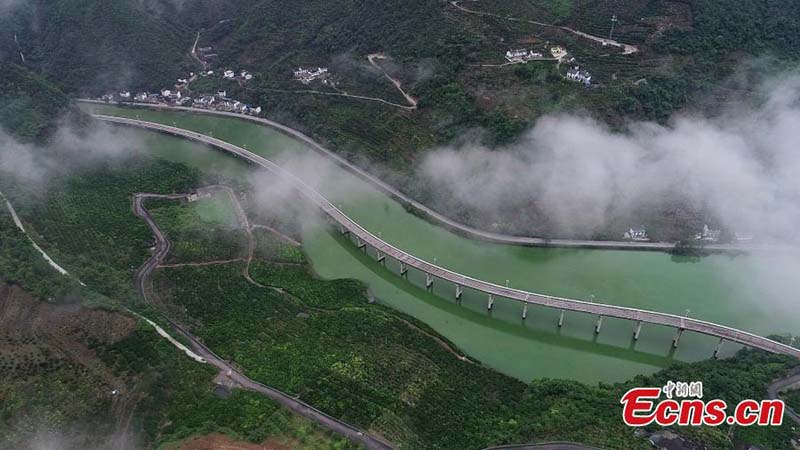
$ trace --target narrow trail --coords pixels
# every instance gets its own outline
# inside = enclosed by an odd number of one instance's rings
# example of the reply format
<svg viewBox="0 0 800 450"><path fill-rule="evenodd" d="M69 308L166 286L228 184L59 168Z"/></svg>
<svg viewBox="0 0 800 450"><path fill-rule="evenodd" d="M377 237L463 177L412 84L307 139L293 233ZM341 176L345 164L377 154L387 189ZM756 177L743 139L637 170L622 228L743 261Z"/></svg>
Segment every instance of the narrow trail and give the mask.
<svg viewBox="0 0 800 450"><path fill-rule="evenodd" d="M11 215L14 223L19 230L25 235L32 245L42 256L48 263L52 267L62 275L71 276L68 271L54 261L34 240L27 231L9 200L0 191L0 199L5 202L7 209ZM86 286L83 282L77 280L81 286Z"/></svg>
<svg viewBox="0 0 800 450"><path fill-rule="evenodd" d="M410 95L404 90L402 88L402 83L388 74L385 69L384 69L374 60L379 59L389 59L386 55L382 53L374 53L367 55L367 57L371 65L381 71L384 75L396 88L406 100L413 108L417 108L418 104L418 100Z"/></svg>
<svg viewBox="0 0 800 450"><path fill-rule="evenodd" d="M201 262L190 262L184 263L166 264L162 264L158 265L158 268L169 268L192 267L198 267L228 264L238 262L244 262L247 260L244 258L234 258L236 259L220 260L216 260Z"/></svg>
<svg viewBox="0 0 800 450"><path fill-rule="evenodd" d="M392 446L364 433L351 425L334 418L283 392L248 378L237 368L217 355L202 343L192 334L184 328L168 318L172 328L189 342L193 352L205 362L218 368L231 383L243 389L255 391L273 399L290 410L363 446L369 450L392 450ZM136 272L134 278L135 287L145 301L151 303L154 297L151 275L154 269L160 265L169 252L171 245L164 233L156 224L143 203L146 198L154 197L178 199L186 197L186 194L163 195L157 194L138 193L133 196L133 213L145 221L156 239L156 249L153 254Z"/></svg>
<svg viewBox="0 0 800 450"><path fill-rule="evenodd" d="M459 5L465 1L476 2L481 0L454 0L449 3L457 9L464 12L477 15L493 17L505 20L532 24L544 27L562 30L578 36L587 39L606 45L610 45L622 49L625 55L636 53L639 51L638 47L628 44L622 43L612 39L595 36L569 27L556 25L532 20L517 18L509 16L504 16L499 14L469 9Z"/></svg>
<svg viewBox="0 0 800 450"><path fill-rule="evenodd" d="M264 90L276 92L296 94L305 94L320 95L335 96L366 100L383 103L384 104L409 111L413 111L417 109L416 106L410 106L394 103L383 99L372 97L350 94L343 92L328 92L304 89L298 90L291 90L271 88L264 88Z"/></svg>
<svg viewBox="0 0 800 450"><path fill-rule="evenodd" d="M272 227L266 225L260 224L255 224L251 226L251 230L260 229L264 229L270 231L274 235L289 244L296 247L300 247L302 244L296 240L289 236Z"/></svg>

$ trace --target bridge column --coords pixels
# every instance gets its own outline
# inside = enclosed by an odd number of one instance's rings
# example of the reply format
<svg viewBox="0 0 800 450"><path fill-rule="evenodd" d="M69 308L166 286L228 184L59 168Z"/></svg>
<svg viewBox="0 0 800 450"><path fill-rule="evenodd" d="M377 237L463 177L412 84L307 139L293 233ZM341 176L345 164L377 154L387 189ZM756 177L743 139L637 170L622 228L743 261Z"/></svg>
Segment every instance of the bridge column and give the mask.
<svg viewBox="0 0 800 450"><path fill-rule="evenodd" d="M400 276L403 277L407 278L408 273L408 269L405 263L401 261L400 264Z"/></svg>
<svg viewBox="0 0 800 450"><path fill-rule="evenodd" d="M522 315L522 319L525 320L527 317L528 304L526 303L525 302L523 309Z"/></svg>
<svg viewBox="0 0 800 450"><path fill-rule="evenodd" d="M718 358L720 351L724 341L724 338L720 338L720 339L717 345L713 354L713 358L716 359Z"/></svg>
<svg viewBox="0 0 800 450"><path fill-rule="evenodd" d="M349 235L350 233L350 231L342 225L340 225L340 231L342 235Z"/></svg>
<svg viewBox="0 0 800 450"><path fill-rule="evenodd" d="M563 326L565 314L565 310L561 310L559 319L558 323L558 327L561 328Z"/></svg>
<svg viewBox="0 0 800 450"><path fill-rule="evenodd" d="M603 316L599 315L598 318L595 328L595 334L599 334L600 332L603 320Z"/></svg>
<svg viewBox="0 0 800 450"><path fill-rule="evenodd" d="M359 249L364 249L365 253L366 251L366 243L361 240L361 238L357 237L357 245Z"/></svg>
<svg viewBox="0 0 800 450"><path fill-rule="evenodd" d="M676 335L673 340L673 348L677 348L678 346L679 341L684 331L684 329L682 328L678 328L677 331Z"/></svg>
<svg viewBox="0 0 800 450"><path fill-rule="evenodd" d="M641 331L642 325L642 321L638 321L637 325L634 332L633 337L635 341L638 341Z"/></svg>
<svg viewBox="0 0 800 450"><path fill-rule="evenodd" d="M433 284L433 279L432 275L426 272L426 289L430 290Z"/></svg>
<svg viewBox="0 0 800 450"><path fill-rule="evenodd" d="M493 294L489 294L489 297L487 306L487 310L492 310L494 302L494 296Z"/></svg>
<svg viewBox="0 0 800 450"><path fill-rule="evenodd" d="M461 285L457 284L456 285L456 291L455 296L456 300L460 300L461 297L463 293L463 289Z"/></svg>
<svg viewBox="0 0 800 450"><path fill-rule="evenodd" d="M385 264L385 256L381 250L377 250L377 254L378 256L377 261Z"/></svg>

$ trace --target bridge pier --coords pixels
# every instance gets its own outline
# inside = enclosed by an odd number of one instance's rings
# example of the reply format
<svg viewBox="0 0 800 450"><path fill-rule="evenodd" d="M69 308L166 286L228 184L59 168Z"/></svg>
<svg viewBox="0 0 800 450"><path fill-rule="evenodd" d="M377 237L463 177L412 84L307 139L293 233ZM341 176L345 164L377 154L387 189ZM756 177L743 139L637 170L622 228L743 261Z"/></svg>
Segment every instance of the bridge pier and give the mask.
<svg viewBox="0 0 800 450"><path fill-rule="evenodd" d="M601 315L602 316L598 316L598 320L595 327L595 334L599 334L600 332L603 320L603 316Z"/></svg>
<svg viewBox="0 0 800 450"><path fill-rule="evenodd" d="M376 250L378 256L377 261L385 264L385 256L381 250Z"/></svg>
<svg viewBox="0 0 800 450"><path fill-rule="evenodd" d="M363 249L366 253L366 243L362 241L360 237L357 237L357 245L359 249Z"/></svg>
<svg viewBox="0 0 800 450"><path fill-rule="evenodd" d="M714 351L713 356L714 359L718 359L720 351L724 341L724 338L720 338L720 339Z"/></svg>
<svg viewBox="0 0 800 450"><path fill-rule="evenodd" d="M678 328L677 331L676 335L673 340L673 348L677 348L678 346L679 341L684 331L684 329L682 328Z"/></svg>
<svg viewBox="0 0 800 450"><path fill-rule="evenodd" d="M561 310L559 319L558 323L558 327L560 328L563 327L564 320L565 314L565 310Z"/></svg>
<svg viewBox="0 0 800 450"><path fill-rule="evenodd" d="M400 262L400 276L406 278L407 278L408 274L408 269L405 263L404 262Z"/></svg>
<svg viewBox="0 0 800 450"><path fill-rule="evenodd" d="M340 231L342 235L346 236L350 234L350 231L346 228L344 226L340 226Z"/></svg>
<svg viewBox="0 0 800 450"><path fill-rule="evenodd" d="M460 284L456 284L456 291L455 296L456 300L460 300L461 297L463 293L463 289L461 285Z"/></svg>
<svg viewBox="0 0 800 450"><path fill-rule="evenodd" d="M493 294L489 294L489 299L487 305L487 310L492 310L494 302L494 296Z"/></svg>
<svg viewBox="0 0 800 450"><path fill-rule="evenodd" d="M432 288L433 282L433 276L430 274L426 272L426 289L429 290Z"/></svg>
<svg viewBox="0 0 800 450"><path fill-rule="evenodd" d="M526 303L525 303L523 309L522 314L522 318L524 321L527 317L528 304Z"/></svg>
<svg viewBox="0 0 800 450"><path fill-rule="evenodd" d="M634 332L633 337L635 341L638 341L641 331L642 325L642 321L638 321L637 325Z"/></svg>

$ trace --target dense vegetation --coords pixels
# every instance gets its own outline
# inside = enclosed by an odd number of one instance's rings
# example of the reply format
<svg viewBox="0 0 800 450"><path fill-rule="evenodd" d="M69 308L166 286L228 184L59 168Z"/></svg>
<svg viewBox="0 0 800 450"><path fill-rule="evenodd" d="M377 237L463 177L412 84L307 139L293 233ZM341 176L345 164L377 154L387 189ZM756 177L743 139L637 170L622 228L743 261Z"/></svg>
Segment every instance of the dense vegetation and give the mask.
<svg viewBox="0 0 800 450"><path fill-rule="evenodd" d="M800 411L800 389L794 389L786 392L782 394L782 398L787 402L785 403L795 411Z"/></svg>
<svg viewBox="0 0 800 450"><path fill-rule="evenodd" d="M705 380L707 392L733 402L742 397L762 397L765 384L789 370L796 362L750 350L728 360L679 365L667 371L624 384L591 386L569 381L539 380L527 384L458 358L459 351L424 324L377 304L369 304L363 284L352 280L323 281L314 278L301 258L287 265L282 243L270 232L259 236L260 252L250 271L253 278L267 289L249 283L242 275L243 264L160 269L156 282L163 301L179 308L167 308L217 352L241 366L250 376L294 394L329 413L412 448L476 448L497 443L555 439L578 440L611 448L647 448L648 444L620 423L618 397L629 385L657 385L668 379ZM40 244L90 286L115 295L129 290L131 271L143 261L153 240L144 224L130 213L130 194L141 191L184 192L198 185L198 173L178 164L142 157L102 166L51 182L58 188L29 192L20 185L5 187ZM146 395L136 408L135 423L151 443L165 442L218 429L257 442L276 429L292 428L293 420L271 403L253 394L237 393L225 399L212 396L207 369L175 354L174 350L148 330L138 329L134 334L111 345L94 343L94 349L117 377L139 380ZM168 227L175 226L177 242L193 234L182 234L180 228L193 228L197 221L189 220L201 205L156 202L151 205ZM768 448L785 448L792 430L787 425L779 430L736 429L737 438ZM75 390L74 397L52 396L76 407L78 397L87 396L84 412L69 413L67 421L100 413L109 403L89 392ZM704 429L686 432L712 448L730 448L724 430ZM30 383L22 392L32 392L40 382L70 387L79 378L58 374L50 381L22 376L20 383ZM23 396L8 405L39 411L48 408L47 398ZM19 276L6 265L0 275L3 279L32 280L35 276ZM213 207L209 215L214 225L224 221L218 214L229 209ZM6 218L3 233L14 237L12 225ZM18 234L11 251L24 252ZM174 209L178 220L172 220L164 213ZM8 409L2 419L6 420L13 415ZM214 245L202 248L214 252Z"/></svg>
<svg viewBox="0 0 800 450"><path fill-rule="evenodd" d="M0 128L20 138L29 140L34 139L41 140L53 127L56 120L68 105L68 99L61 91L49 82L26 69L15 64L4 64L0 74Z"/></svg>
<svg viewBox="0 0 800 450"><path fill-rule="evenodd" d="M227 260L243 257L247 246L246 236L236 218L234 211L226 194L218 194L210 198L202 198L194 202L184 205L168 200L152 200L146 203L154 218L174 245L167 262L172 263L202 262L206 261Z"/></svg>

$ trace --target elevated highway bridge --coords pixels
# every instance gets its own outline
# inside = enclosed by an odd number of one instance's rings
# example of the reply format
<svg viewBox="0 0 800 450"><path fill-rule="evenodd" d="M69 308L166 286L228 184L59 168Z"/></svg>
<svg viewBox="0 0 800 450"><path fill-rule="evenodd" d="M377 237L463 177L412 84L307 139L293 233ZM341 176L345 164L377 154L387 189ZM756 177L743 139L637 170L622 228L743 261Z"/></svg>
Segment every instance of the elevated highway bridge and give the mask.
<svg viewBox="0 0 800 450"><path fill-rule="evenodd" d="M565 311L573 311L597 316L595 332L600 333L603 319L607 317L626 319L635 322L633 337L638 340L643 322L675 328L676 332L672 345L677 347L681 336L686 330L720 338L713 356L718 354L723 341L728 341L771 352L800 358L800 350L764 337L730 327L697 319L642 309L596 303L540 294L502 286L458 273L416 257L382 240L365 229L341 211L316 190L294 175L273 162L245 149L224 141L196 132L162 124L127 118L103 115L93 115L100 121L148 129L200 142L229 153L250 163L266 169L288 182L326 214L328 218L338 225L342 233L354 239L360 249L373 248L382 262L391 257L400 263L400 276L406 275L409 267L426 274L426 288L431 288L436 279L454 284L456 299L460 298L465 287L487 294L487 308L491 310L496 298L503 298L521 302L523 320L527 315L528 305L539 305L561 310L559 326L563 324Z"/></svg>

